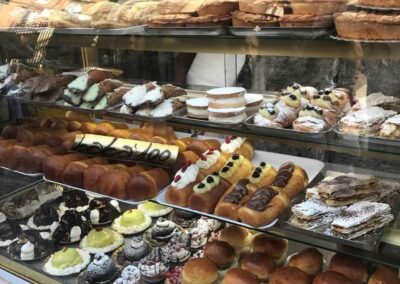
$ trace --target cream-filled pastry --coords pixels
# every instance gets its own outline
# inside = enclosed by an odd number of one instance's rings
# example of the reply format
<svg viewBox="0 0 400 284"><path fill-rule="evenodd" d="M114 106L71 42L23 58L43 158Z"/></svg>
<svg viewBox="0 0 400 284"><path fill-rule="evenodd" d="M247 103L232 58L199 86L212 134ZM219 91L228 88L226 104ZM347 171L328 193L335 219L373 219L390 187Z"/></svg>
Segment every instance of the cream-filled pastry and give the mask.
<svg viewBox="0 0 400 284"><path fill-rule="evenodd" d="M205 176L211 174L212 172L216 172L220 170L227 160L225 156L221 154L221 152L217 150L213 149L209 149L202 154L200 155L200 159L195 163L198 167L200 172Z"/></svg>
<svg viewBox="0 0 400 284"><path fill-rule="evenodd" d="M275 168L271 165L266 163L267 162L261 162L253 171L249 177L249 181L250 183L255 185L259 188L266 186L268 186L271 184L275 177L277 172Z"/></svg>
<svg viewBox="0 0 400 284"><path fill-rule="evenodd" d="M107 253L112 251L119 247L123 244L124 240L122 235L112 230L104 228L98 227L89 232L89 234L83 238L80 245L82 249L92 254L101 253Z"/></svg>
<svg viewBox="0 0 400 284"><path fill-rule="evenodd" d="M124 234L134 234L139 233L147 229L151 224L151 218L143 213L143 212L137 209L131 209L124 212L120 217L116 218L112 224L112 228L119 233Z"/></svg>
<svg viewBox="0 0 400 284"><path fill-rule="evenodd" d="M380 130L380 134L379 134L381 137L399 139L400 137L400 115L396 115L386 120L382 125Z"/></svg>
<svg viewBox="0 0 400 284"><path fill-rule="evenodd" d="M150 217L158 217L166 215L170 213L173 209L173 208L162 205L154 202L148 201L145 202L138 205L138 209Z"/></svg>
<svg viewBox="0 0 400 284"><path fill-rule="evenodd" d="M225 155L225 157L230 158L233 154L237 154L241 155L250 160L253 158L254 154L254 148L250 141L246 138L234 136L226 136L224 142L221 146L221 151L222 155Z"/></svg>
<svg viewBox="0 0 400 284"><path fill-rule="evenodd" d="M322 132L328 128L328 124L325 121L323 115L323 111L320 107L316 106L308 105L299 113L299 117L294 121L292 126L294 130L306 132Z"/></svg>
<svg viewBox="0 0 400 284"><path fill-rule="evenodd" d="M43 270L47 273L51 275L58 276L65 276L78 273L84 269L89 263L91 258L89 253L85 251L79 249L73 248L66 248L66 247L61 250L56 252L50 256L49 260L44 264Z"/></svg>
<svg viewBox="0 0 400 284"><path fill-rule="evenodd" d="M298 108L301 106L302 100L301 102L302 97L300 93L301 92L293 92L295 93L285 91L280 94L280 101L284 102L287 106L294 108Z"/></svg>
<svg viewBox="0 0 400 284"><path fill-rule="evenodd" d="M236 183L240 180L248 176L250 173L252 169L252 165L250 161L243 156L238 154L234 154L228 161L220 171L219 174L220 176L231 184L235 184Z"/></svg>

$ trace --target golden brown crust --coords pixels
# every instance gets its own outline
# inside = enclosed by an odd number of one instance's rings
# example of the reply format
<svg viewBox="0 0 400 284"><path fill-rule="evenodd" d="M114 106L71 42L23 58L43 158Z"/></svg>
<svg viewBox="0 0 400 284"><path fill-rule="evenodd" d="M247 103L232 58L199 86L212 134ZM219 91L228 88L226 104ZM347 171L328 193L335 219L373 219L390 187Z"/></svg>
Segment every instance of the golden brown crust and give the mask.
<svg viewBox="0 0 400 284"><path fill-rule="evenodd" d="M233 15L232 16L233 26L243 27L248 26L277 26L278 24L278 19L275 17L266 15L246 13L241 11L236 11L231 14Z"/></svg>
<svg viewBox="0 0 400 284"><path fill-rule="evenodd" d="M288 263L289 268L290 267L295 267L305 272L310 275L316 275L322 271L323 263L323 257L322 255L317 249L313 248L308 248L298 253L292 257Z"/></svg>
<svg viewBox="0 0 400 284"><path fill-rule="evenodd" d="M294 14L303 15L311 14L309 15L329 15L333 14L337 12L341 12L346 11L347 7L347 1L343 0L315 0L317 1L309 0L291 0L291 6Z"/></svg>
<svg viewBox="0 0 400 284"><path fill-rule="evenodd" d="M261 283L255 276L248 272L242 269L238 268L232 268L226 273L225 274L221 284L233 284L231 283L240 284L261 284Z"/></svg>
<svg viewBox="0 0 400 284"><path fill-rule="evenodd" d="M380 266L379 266L372 275L368 282L368 284L398 284L400 283L400 279L398 273L394 270L386 267Z"/></svg>
<svg viewBox="0 0 400 284"><path fill-rule="evenodd" d="M269 279L269 284L290 284L294 283L299 284L311 284L311 282L307 274L304 272L296 268L292 267L281 267L283 268L279 268L272 273Z"/></svg>
<svg viewBox="0 0 400 284"><path fill-rule="evenodd" d="M240 267L256 276L259 280L263 281L267 281L270 275L273 271L275 268L274 262L272 260L267 254L263 253L260 253L255 252L246 254L241 258L240 263Z"/></svg>
<svg viewBox="0 0 400 284"><path fill-rule="evenodd" d="M328 27L333 25L333 19L331 15L302 15L288 14L290 15L285 15L279 18L279 22L281 27Z"/></svg>
<svg viewBox="0 0 400 284"><path fill-rule="evenodd" d="M287 10L288 6L288 4L283 1L267 0L239 0L239 10L243 12L255 14L273 15L277 16L281 16L285 14L285 10Z"/></svg>
<svg viewBox="0 0 400 284"><path fill-rule="evenodd" d="M183 268L182 272L182 276L183 284L187 284L214 283L218 276L218 269L216 265L211 261L206 258L198 258L196 259L191 259L187 262Z"/></svg>
<svg viewBox="0 0 400 284"><path fill-rule="evenodd" d="M358 283L365 283L368 278L368 274L365 266L357 259L353 257L348 256L339 254L335 254L332 258L328 267L327 271L334 271L340 273L344 275L350 279Z"/></svg>
<svg viewBox="0 0 400 284"><path fill-rule="evenodd" d="M230 16L222 16L206 15L204 16L192 17L185 21L186 26L208 26L213 25L211 26L218 25L229 25L231 22L232 17Z"/></svg>
<svg viewBox="0 0 400 284"><path fill-rule="evenodd" d="M288 241L285 239L272 236L265 234L259 234L254 237L254 238L251 245L252 247L252 251L257 252L261 252L265 253L271 257L276 260L278 260L282 258L282 256L286 255L288 248Z"/></svg>
<svg viewBox="0 0 400 284"><path fill-rule="evenodd" d="M313 284L354 284L354 282L349 279L345 276L339 273L332 271L327 271L325 272L320 274L315 277L313 281Z"/></svg>
<svg viewBox="0 0 400 284"><path fill-rule="evenodd" d="M169 14L167 15L157 15L150 17L149 16L148 22L149 26L153 27L162 26L184 26L186 21L191 18L191 16L186 14Z"/></svg>
<svg viewBox="0 0 400 284"><path fill-rule="evenodd" d="M224 16L229 15L234 11L239 9L239 7L238 0L205 0L198 10L198 15L201 16L209 15Z"/></svg>
<svg viewBox="0 0 400 284"><path fill-rule="evenodd" d="M231 265L235 260L235 251L233 247L226 242L222 241L212 241L207 243L204 249L204 256L216 264L219 268L223 268Z"/></svg>
<svg viewBox="0 0 400 284"><path fill-rule="evenodd" d="M387 0L383 1L369 0L357 0L358 4L372 7L391 8L399 8L400 6L400 1L398 0Z"/></svg>

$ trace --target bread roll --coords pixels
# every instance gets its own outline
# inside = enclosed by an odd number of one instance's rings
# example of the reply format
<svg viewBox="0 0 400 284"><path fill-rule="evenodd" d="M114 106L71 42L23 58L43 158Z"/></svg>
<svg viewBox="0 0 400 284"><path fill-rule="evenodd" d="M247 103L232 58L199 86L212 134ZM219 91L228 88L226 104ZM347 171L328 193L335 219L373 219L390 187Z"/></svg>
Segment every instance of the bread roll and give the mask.
<svg viewBox="0 0 400 284"><path fill-rule="evenodd" d="M211 213L214 212L216 204L220 198L225 192L229 187L230 185L216 173L215 173L204 178L202 182L194 186L193 191L195 193L191 194L188 200L188 205L191 209L207 213Z"/></svg>
<svg viewBox="0 0 400 284"><path fill-rule="evenodd" d="M131 177L128 173L126 169L113 169L108 171L102 176L100 178L98 182L97 188L99 193L120 199L125 200L129 198L126 189L127 184Z"/></svg>
<svg viewBox="0 0 400 284"><path fill-rule="evenodd" d="M211 284L215 283L218 277L218 269L216 265L211 261L205 258L192 258L184 265L181 276L182 278L182 284Z"/></svg>
<svg viewBox="0 0 400 284"><path fill-rule="evenodd" d="M326 271L316 276L313 281L312 284L355 284L355 282L354 282L342 274L332 271ZM376 283L383 284L382 282L378 282Z"/></svg>
<svg viewBox="0 0 400 284"><path fill-rule="evenodd" d="M83 187L88 190L94 191L98 191L98 185L100 178L106 174L107 172L118 168L123 169L127 169L126 165L120 164L114 164L112 165L94 165L90 166L83 171Z"/></svg>
<svg viewBox="0 0 400 284"><path fill-rule="evenodd" d="M83 160L87 159L88 158L84 155L77 153L72 153L74 154L60 155L54 155L47 158L44 162L43 166L43 170L44 174L47 179L59 182L62 182L62 177L64 169L66 168L68 164L74 161Z"/></svg>
<svg viewBox="0 0 400 284"><path fill-rule="evenodd" d="M195 152L196 154L200 156L201 155L208 150L211 149L219 150L221 145L219 141L215 139L211 139L203 140L196 139L192 141L191 141L187 147L187 150Z"/></svg>
<svg viewBox="0 0 400 284"><path fill-rule="evenodd" d="M99 165L104 165L109 163L106 159L99 157L94 157L94 158L78 161L76 161L69 163L63 172L63 181L64 183L75 187L82 188L83 188L84 182L84 178L83 176L84 170L88 168L89 166L98 164Z"/></svg>
<svg viewBox="0 0 400 284"><path fill-rule="evenodd" d="M311 284L311 280L308 275L304 272L296 268L292 267L282 267L277 269L270 275L269 280L269 284L295 284L293 283L300 284Z"/></svg>
<svg viewBox="0 0 400 284"><path fill-rule="evenodd" d="M239 226L231 225L226 227L221 231L221 232L219 236L219 240L224 241L230 244L235 250L237 255L239 255L243 252L247 252L249 251L249 247L252 240L252 234L245 228Z"/></svg>
<svg viewBox="0 0 400 284"><path fill-rule="evenodd" d="M111 133L110 137L111 136L126 139L130 139L131 135L135 132L131 129L114 129Z"/></svg>
<svg viewBox="0 0 400 284"><path fill-rule="evenodd" d="M93 133L94 134L108 136L110 136L113 131L115 130L115 126L112 123L108 122L102 122L98 124Z"/></svg>
<svg viewBox="0 0 400 284"><path fill-rule="evenodd" d="M6 154L7 163L7 167L11 169L23 172L27 172L28 164L26 159L31 153L31 147L27 147L23 145L19 144L21 145L16 144L16 145L11 146L8 150ZM44 146L42 145L40 146L35 146L35 148L43 148Z"/></svg>
<svg viewBox="0 0 400 284"><path fill-rule="evenodd" d="M93 122L83 122L80 131L82 131L82 133L89 134L94 134L95 131L97 127L97 124Z"/></svg>
<svg viewBox="0 0 400 284"><path fill-rule="evenodd" d="M343 274L351 280L357 283L363 283L367 282L368 274L366 268L361 261L356 258L349 256L340 254L336 254L332 257L327 270L330 271L334 271Z"/></svg>
<svg viewBox="0 0 400 284"><path fill-rule="evenodd" d="M70 120L72 121L68 121L68 123L67 130L71 132L80 131L81 131L82 126L82 122L75 120Z"/></svg>
<svg viewBox="0 0 400 284"><path fill-rule="evenodd" d="M261 281L265 282L268 281L270 274L274 271L275 267L273 260L267 254L258 252L251 252L253 253L248 253L243 256L240 260L239 264L241 268L249 272L255 276Z"/></svg>
<svg viewBox="0 0 400 284"><path fill-rule="evenodd" d="M20 128L19 126L15 125L8 124L3 128L1 133L1 137L5 139L15 139L17 136L18 132Z"/></svg>
<svg viewBox="0 0 400 284"><path fill-rule="evenodd" d="M148 171L142 172L132 177L127 184L126 190L128 194L129 198L135 201L142 201L153 197L170 183L170 177L167 171L161 168L155 168Z"/></svg>
<svg viewBox="0 0 400 284"><path fill-rule="evenodd" d="M143 172L148 171L146 170L150 170L150 168L147 168L141 165L133 165L135 166L128 167L127 170L128 173L131 177Z"/></svg>
<svg viewBox="0 0 400 284"><path fill-rule="evenodd" d="M395 270L387 267L379 266L375 271L370 278L368 282L368 284L400 284L400 278L398 272ZM339 284L346 284L343 282Z"/></svg>
<svg viewBox="0 0 400 284"><path fill-rule="evenodd" d="M295 267L305 272L310 276L314 276L322 272L323 264L323 257L322 255L317 249L313 248L308 248L304 250L299 252L293 256L291 258L287 265L290 267Z"/></svg>
<svg viewBox="0 0 400 284"><path fill-rule="evenodd" d="M261 284L261 280L260 282L254 275L247 271L239 268L232 268L226 272L222 281L221 284Z"/></svg>
<svg viewBox="0 0 400 284"><path fill-rule="evenodd" d="M226 242L214 240L207 243L204 248L204 256L210 260L217 265L220 269L224 269L227 268L233 264L236 258L235 255L235 251L233 247Z"/></svg>
<svg viewBox="0 0 400 284"><path fill-rule="evenodd" d="M256 235L253 239L251 245L251 250L254 252L261 252L266 254L270 256L273 260L276 266L281 266L286 258L286 256L288 249L288 242L286 239L280 238L265 234L260 233Z"/></svg>
<svg viewBox="0 0 400 284"><path fill-rule="evenodd" d="M250 183L248 179L242 179L228 189L220 199L215 209L215 215L221 216L237 221L239 220L238 213L240 206L248 202L253 193L257 190L257 187Z"/></svg>
<svg viewBox="0 0 400 284"><path fill-rule="evenodd" d="M9 148L18 143L19 142L15 139L10 139L6 140L1 140L0 143L0 165L3 166L7 167L7 162L8 164L7 157L7 153Z"/></svg>
<svg viewBox="0 0 400 284"><path fill-rule="evenodd" d="M26 168L26 172L29 173L42 173L43 171L43 164L45 160L49 157L53 155L62 155L66 154L66 149L62 147L54 147L44 146L46 147L33 148L30 154L27 158L28 163L28 167Z"/></svg>

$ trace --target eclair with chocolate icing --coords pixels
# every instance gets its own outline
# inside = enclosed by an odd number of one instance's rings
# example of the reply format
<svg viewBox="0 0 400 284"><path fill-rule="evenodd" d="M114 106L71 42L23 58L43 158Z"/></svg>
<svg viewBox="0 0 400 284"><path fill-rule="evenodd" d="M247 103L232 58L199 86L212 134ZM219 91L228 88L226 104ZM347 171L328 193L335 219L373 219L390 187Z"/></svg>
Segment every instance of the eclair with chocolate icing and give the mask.
<svg viewBox="0 0 400 284"><path fill-rule="evenodd" d="M278 172L271 185L263 187L258 190L253 194L248 202L239 209L238 216L241 221L252 226L257 227L269 224L285 211L289 207L291 199L304 190L308 182L308 178L306 172L301 168L290 162L284 164L279 168Z"/></svg>
<svg viewBox="0 0 400 284"><path fill-rule="evenodd" d="M233 220L239 220L238 213L240 206L246 203L257 189L255 185L250 183L249 179L243 179L238 181L235 185L231 186L220 199L215 209L215 215L226 217Z"/></svg>

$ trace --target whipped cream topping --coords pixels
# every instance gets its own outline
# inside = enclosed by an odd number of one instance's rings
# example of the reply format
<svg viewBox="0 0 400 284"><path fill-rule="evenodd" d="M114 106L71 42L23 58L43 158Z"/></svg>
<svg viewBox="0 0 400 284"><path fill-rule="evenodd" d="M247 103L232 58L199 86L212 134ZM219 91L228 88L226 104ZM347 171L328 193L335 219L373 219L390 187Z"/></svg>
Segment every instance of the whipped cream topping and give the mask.
<svg viewBox="0 0 400 284"><path fill-rule="evenodd" d="M90 219L93 224L99 224L100 216L100 211L98 209L94 209L90 211Z"/></svg>
<svg viewBox="0 0 400 284"><path fill-rule="evenodd" d="M199 97L201 98L196 98L190 99L186 101L186 105L190 107L191 106L200 108L207 108L208 106L208 98L204 97Z"/></svg>
<svg viewBox="0 0 400 284"><path fill-rule="evenodd" d="M79 241L81 237L81 228L78 226L74 226L71 228L70 235L70 241L73 242Z"/></svg>
<svg viewBox="0 0 400 284"><path fill-rule="evenodd" d="M41 237L44 239L50 240L51 238L51 234L48 232L40 232Z"/></svg>
<svg viewBox="0 0 400 284"><path fill-rule="evenodd" d="M217 150L207 150L207 151L203 153L200 157L200 158L196 163L197 166L201 169L208 169L215 165L220 157L220 152Z"/></svg>
<svg viewBox="0 0 400 284"><path fill-rule="evenodd" d="M171 184L171 186L177 189L182 189L190 184L196 180L199 172L199 168L197 164L191 164L191 165L183 167L183 168L179 170L175 176L173 181Z"/></svg>
<svg viewBox="0 0 400 284"><path fill-rule="evenodd" d="M224 152L231 153L235 152L238 148L240 148L242 144L246 141L246 138L240 137L233 138L227 137L229 138L226 138L224 143L221 146L221 150Z"/></svg>
<svg viewBox="0 0 400 284"><path fill-rule="evenodd" d="M28 242L24 244L21 248L21 252L20 256L21 260L30 260L34 259L34 245L32 243L28 241Z"/></svg>
<svg viewBox="0 0 400 284"><path fill-rule="evenodd" d="M121 211L119 204L117 200L112 200L110 201L110 205L112 205L118 212L122 212Z"/></svg>
<svg viewBox="0 0 400 284"><path fill-rule="evenodd" d="M209 112L214 113L240 113L246 110L246 107L227 108L225 108L217 109L219 108L213 108L209 107L208 110Z"/></svg>

